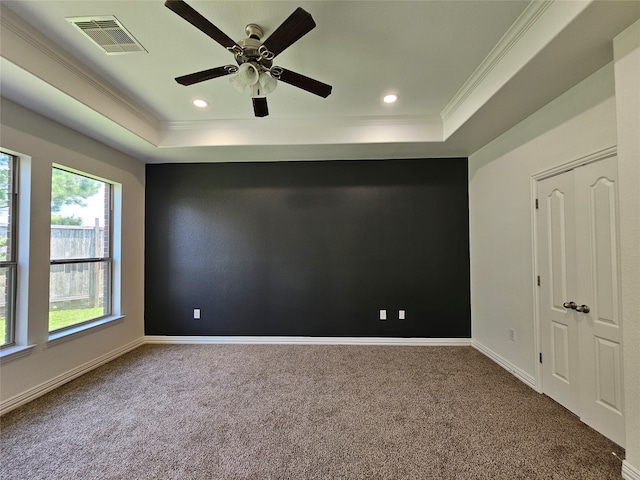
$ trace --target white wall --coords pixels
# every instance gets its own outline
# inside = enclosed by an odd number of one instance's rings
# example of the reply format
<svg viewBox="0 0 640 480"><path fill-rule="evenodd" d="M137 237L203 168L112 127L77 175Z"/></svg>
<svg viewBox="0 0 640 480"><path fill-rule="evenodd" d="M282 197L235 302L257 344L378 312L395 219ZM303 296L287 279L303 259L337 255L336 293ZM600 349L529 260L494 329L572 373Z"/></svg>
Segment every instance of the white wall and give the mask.
<svg viewBox="0 0 640 480"><path fill-rule="evenodd" d="M19 341L36 346L25 355L2 361L0 373L0 402L5 405L26 394L34 392L100 361L122 352L140 343L143 337L144 261L144 165L140 162L43 117L3 99L0 138L1 148L28 156L21 165L23 177L29 180L20 186L20 206L23 220L30 218L25 212L29 208L31 222L21 226L19 242L19 285L23 294L16 312L22 324L29 327L18 332ZM121 311L126 318L48 346L48 294L51 163L56 163L108 179L122 185ZM28 313L28 322L23 321Z"/></svg>
<svg viewBox="0 0 640 480"><path fill-rule="evenodd" d="M615 60L471 156L469 172L472 320L473 341L478 347L503 363L525 380L536 381L537 347L535 343L534 308L535 268L533 264L531 175L612 146L617 147L619 175L621 287L622 298L626 440L626 459L623 466L624 479L640 479L640 136L640 21L636 23L616 38L614 44ZM517 333L517 342L509 341L509 331L512 327Z"/></svg>
<svg viewBox="0 0 640 480"><path fill-rule="evenodd" d="M620 190L621 276L624 368L626 420L626 458L623 470L624 478L640 479L640 20L614 39L614 49L616 104L618 127L618 161Z"/></svg>
<svg viewBox="0 0 640 480"><path fill-rule="evenodd" d="M474 342L481 348L512 366L531 384L535 383L537 355L534 332L534 268L532 258L532 214L531 178L535 173L616 145L616 129L613 65L609 64L471 156L469 160L469 193L472 318L472 334ZM516 330L516 342L509 341L510 329Z"/></svg>

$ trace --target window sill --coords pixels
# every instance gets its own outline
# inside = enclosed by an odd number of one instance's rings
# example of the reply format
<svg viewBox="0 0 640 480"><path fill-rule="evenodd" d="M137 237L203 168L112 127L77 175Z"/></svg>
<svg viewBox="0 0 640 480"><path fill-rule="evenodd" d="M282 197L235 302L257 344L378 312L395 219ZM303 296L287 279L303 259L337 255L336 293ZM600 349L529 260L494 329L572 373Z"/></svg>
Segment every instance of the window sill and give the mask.
<svg viewBox="0 0 640 480"><path fill-rule="evenodd" d="M84 324L74 328L67 329L63 331L51 333L46 344L49 347L53 346L83 335L100 329L122 321L126 317L123 315L115 315L103 318L90 323Z"/></svg>
<svg viewBox="0 0 640 480"><path fill-rule="evenodd" d="M21 346L15 346L4 349L0 351L0 364L3 364L15 359L28 355L36 345L23 345Z"/></svg>

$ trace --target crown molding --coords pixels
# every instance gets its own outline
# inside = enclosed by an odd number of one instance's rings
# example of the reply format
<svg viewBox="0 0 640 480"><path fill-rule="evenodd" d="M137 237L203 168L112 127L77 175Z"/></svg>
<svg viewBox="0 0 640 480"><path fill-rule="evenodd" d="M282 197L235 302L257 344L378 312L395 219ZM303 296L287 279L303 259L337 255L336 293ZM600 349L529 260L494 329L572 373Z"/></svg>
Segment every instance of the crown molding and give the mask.
<svg viewBox="0 0 640 480"><path fill-rule="evenodd" d="M292 127L301 124L301 120L305 126L316 127L324 126L327 122L341 126L349 125L368 126L403 125L404 126L422 126L440 123L441 119L438 115L412 115L410 116L404 116L348 117L325 119L321 117L310 117L305 119L293 118L270 118L270 121L277 124L282 127L288 126ZM235 125L236 128L244 126L249 120L243 119L226 119L220 120L180 121L162 122L162 128L166 130L181 130L197 128L215 128L218 126L224 126ZM250 122L256 123L261 121L252 118Z"/></svg>
<svg viewBox="0 0 640 480"><path fill-rule="evenodd" d="M542 1L532 1L476 69L442 111L441 116L444 122L450 118L453 112L457 110L461 105L478 87L491 71L493 71L506 54L517 44L523 36L548 8L550 7L554 0L544 0Z"/></svg>
<svg viewBox="0 0 640 480"><path fill-rule="evenodd" d="M204 146L261 145L317 145L336 144L414 142L443 142L442 121L438 115L426 116L349 117L337 119L311 118L302 119L272 118L267 123L255 118L226 120L204 121L167 122L162 124L159 147Z"/></svg>
<svg viewBox="0 0 640 480"><path fill-rule="evenodd" d="M22 69L37 77L78 101L81 102L144 139L153 142L157 137L157 133L160 123L158 119L148 111L124 95L97 75L90 71L73 57L57 47L55 43L35 29L7 7L0 4L0 27L2 31L2 45L0 55Z"/></svg>
<svg viewBox="0 0 640 480"><path fill-rule="evenodd" d="M523 67L536 55L563 29L588 7L593 0L568 2L561 0L533 0L472 74L441 112L445 140L471 117L492 97Z"/></svg>
<svg viewBox="0 0 640 480"><path fill-rule="evenodd" d="M18 119L30 118L29 112L71 129L134 158L144 161L153 158L158 150L157 146L81 102L62 92L53 86L23 70L0 55L0 70L3 74L0 78L2 122L3 126L11 126L13 116ZM24 124L17 123L18 128L25 128Z"/></svg>

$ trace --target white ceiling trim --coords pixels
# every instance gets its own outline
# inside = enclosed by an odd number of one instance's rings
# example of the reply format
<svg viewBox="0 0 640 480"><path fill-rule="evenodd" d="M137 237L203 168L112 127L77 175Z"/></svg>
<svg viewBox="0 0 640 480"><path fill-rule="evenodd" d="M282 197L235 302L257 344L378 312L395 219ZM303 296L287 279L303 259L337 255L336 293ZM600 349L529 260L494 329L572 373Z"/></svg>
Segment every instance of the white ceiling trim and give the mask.
<svg viewBox="0 0 640 480"><path fill-rule="evenodd" d="M388 116L354 117L332 118L331 121L343 126L351 123L355 125L366 126L391 125L419 125L432 124L440 121L440 115L434 115L430 116L422 115L416 115L412 116L406 115L404 116ZM253 128L257 124L264 122L264 120L259 118L252 118L250 122L244 119L213 120L162 122L163 129L174 130L182 130L194 128L199 128L204 125L215 127L221 125L253 123ZM294 126L300 124L300 119L290 118L272 118L268 120L283 126ZM311 118L307 121L309 125L317 128L325 124L326 119L322 118Z"/></svg>
<svg viewBox="0 0 640 480"><path fill-rule="evenodd" d="M448 138L470 118L559 33L591 4L593 0L564 1L560 0L533 0L446 106L441 114L443 124L444 140Z"/></svg>
<svg viewBox="0 0 640 480"><path fill-rule="evenodd" d="M2 39L0 54L15 65L55 87L61 91L105 116L142 138L153 143L157 143L159 121L151 114L115 89L101 78L89 71L83 65L60 49L47 38L6 7L0 5L0 28L2 28Z"/></svg>
<svg viewBox="0 0 640 480"><path fill-rule="evenodd" d="M158 147L260 145L313 145L412 142L443 142L441 118L437 115L430 116L376 117L345 118L333 119L329 123L324 119L309 118L302 121L298 119L270 119L268 123L261 119L204 121L200 122L164 122Z"/></svg>
<svg viewBox="0 0 640 480"><path fill-rule="evenodd" d="M157 151L157 147L93 109L71 97L43 80L23 70L5 58L0 57L0 69L2 73L0 85L3 103L1 108L3 125L12 123L12 104L5 100L19 99L21 106L38 113L87 136L112 147L135 158L147 160L151 160Z"/></svg>
<svg viewBox="0 0 640 480"><path fill-rule="evenodd" d="M550 7L554 0L547 0L543 1L532 1L512 26L491 51L442 111L441 116L445 123L462 104L473 92L487 75L495 68L498 63L539 18L546 9Z"/></svg>

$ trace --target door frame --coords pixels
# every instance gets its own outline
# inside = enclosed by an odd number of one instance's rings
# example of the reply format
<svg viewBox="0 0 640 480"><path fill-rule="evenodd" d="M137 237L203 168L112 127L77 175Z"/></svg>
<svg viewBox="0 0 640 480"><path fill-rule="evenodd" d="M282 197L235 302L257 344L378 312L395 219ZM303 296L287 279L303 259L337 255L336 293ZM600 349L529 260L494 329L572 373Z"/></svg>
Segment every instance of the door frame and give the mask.
<svg viewBox="0 0 640 480"><path fill-rule="evenodd" d="M539 356L542 351L542 323L540 317L540 292L537 283L537 278L539 270L538 220L538 216L536 213L536 201L538 198L538 182L540 181L597 161L606 159L617 155L617 146L613 145L604 149L539 172L531 176L530 182L531 202L532 250L533 291L534 323L535 380L536 390L539 393L544 393L542 364L539 361Z"/></svg>

